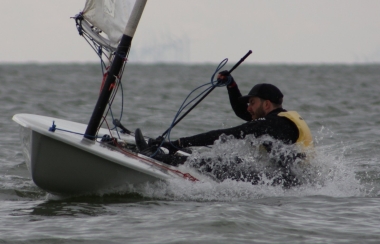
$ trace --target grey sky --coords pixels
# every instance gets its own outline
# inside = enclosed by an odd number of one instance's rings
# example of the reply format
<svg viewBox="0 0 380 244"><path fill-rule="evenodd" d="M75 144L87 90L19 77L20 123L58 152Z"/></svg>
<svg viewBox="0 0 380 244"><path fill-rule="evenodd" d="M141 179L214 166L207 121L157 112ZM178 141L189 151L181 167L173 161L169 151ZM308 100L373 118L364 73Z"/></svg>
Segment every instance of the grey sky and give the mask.
<svg viewBox="0 0 380 244"><path fill-rule="evenodd" d="M246 62L261 63L349 63L380 62L380 0L228 0L149 0L133 42L130 61L150 61L211 62L216 63L227 57L232 61L236 61L249 50L254 51ZM70 17L83 10L85 0L1 0L1 8L0 21L3 33L0 42L0 62L97 62L97 57L77 33L74 22Z"/></svg>

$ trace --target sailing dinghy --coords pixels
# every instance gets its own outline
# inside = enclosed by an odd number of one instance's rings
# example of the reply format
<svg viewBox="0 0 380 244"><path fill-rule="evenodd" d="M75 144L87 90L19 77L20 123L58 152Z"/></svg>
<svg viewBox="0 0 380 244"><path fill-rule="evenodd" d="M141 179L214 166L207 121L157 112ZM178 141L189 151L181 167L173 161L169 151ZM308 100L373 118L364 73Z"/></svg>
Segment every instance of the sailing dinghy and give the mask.
<svg viewBox="0 0 380 244"><path fill-rule="evenodd" d="M102 89L88 125L51 117L29 114L15 114L12 119L22 127L21 136L23 151L31 177L37 186L48 192L58 195L64 195L94 193L131 184L135 185L158 181L166 181L172 179L181 179L195 181L203 177L195 171L189 172L191 168L185 168L186 172L181 172L181 168L170 166L138 153L134 149L135 139L133 135L126 130L122 131L109 130L101 127L112 103L116 88L119 86L133 37L147 0L138 0L134 1L126 0L87 0L84 10L75 17L77 27L79 32L92 46L100 57L106 53L109 65L103 80ZM212 180L205 177L201 180ZM103 62L104 67L108 66Z"/></svg>

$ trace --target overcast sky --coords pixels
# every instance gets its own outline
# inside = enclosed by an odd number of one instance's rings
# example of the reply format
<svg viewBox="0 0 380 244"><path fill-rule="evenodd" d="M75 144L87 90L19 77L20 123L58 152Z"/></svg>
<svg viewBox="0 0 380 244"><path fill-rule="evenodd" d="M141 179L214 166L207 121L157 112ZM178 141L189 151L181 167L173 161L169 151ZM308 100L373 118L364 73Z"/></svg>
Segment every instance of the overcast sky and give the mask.
<svg viewBox="0 0 380 244"><path fill-rule="evenodd" d="M207 62L218 63L224 58L228 58L232 61L237 61L249 50L254 51L246 62L259 63L347 63L380 62L380 0L149 0L133 41L130 62L163 61L201 63ZM85 0L1 0L1 10L0 19L2 34L0 40L0 63L37 62L44 63L57 62L96 62L98 58L78 34L72 17L83 9Z"/></svg>

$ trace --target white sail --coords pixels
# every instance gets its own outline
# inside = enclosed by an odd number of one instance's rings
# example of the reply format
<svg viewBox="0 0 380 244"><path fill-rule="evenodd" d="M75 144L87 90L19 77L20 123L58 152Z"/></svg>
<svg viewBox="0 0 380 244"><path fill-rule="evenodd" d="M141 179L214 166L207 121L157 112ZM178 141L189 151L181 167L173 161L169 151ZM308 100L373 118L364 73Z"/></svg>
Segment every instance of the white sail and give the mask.
<svg viewBox="0 0 380 244"><path fill-rule="evenodd" d="M116 49L118 43L119 43L125 29L126 24L130 16L133 7L135 3L135 0L87 0L83 12L83 16L86 21L90 23L90 27L94 26L97 29L92 28L91 27L92 31L87 31L94 39L99 41L100 43L104 43ZM107 35L107 39L100 36L95 29L99 30ZM100 41L97 39L103 39Z"/></svg>

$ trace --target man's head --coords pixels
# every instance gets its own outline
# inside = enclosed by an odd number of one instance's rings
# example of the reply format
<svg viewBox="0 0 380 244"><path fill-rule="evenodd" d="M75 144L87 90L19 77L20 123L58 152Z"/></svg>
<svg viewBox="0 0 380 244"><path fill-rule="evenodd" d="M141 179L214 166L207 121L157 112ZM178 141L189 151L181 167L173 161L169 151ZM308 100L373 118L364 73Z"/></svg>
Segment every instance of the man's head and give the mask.
<svg viewBox="0 0 380 244"><path fill-rule="evenodd" d="M248 95L240 97L238 101L249 104L247 109L251 114L253 120L264 117L270 112L275 109L281 107L283 99L283 95L281 91L274 85L265 83L261 83L254 86L248 94Z"/></svg>

